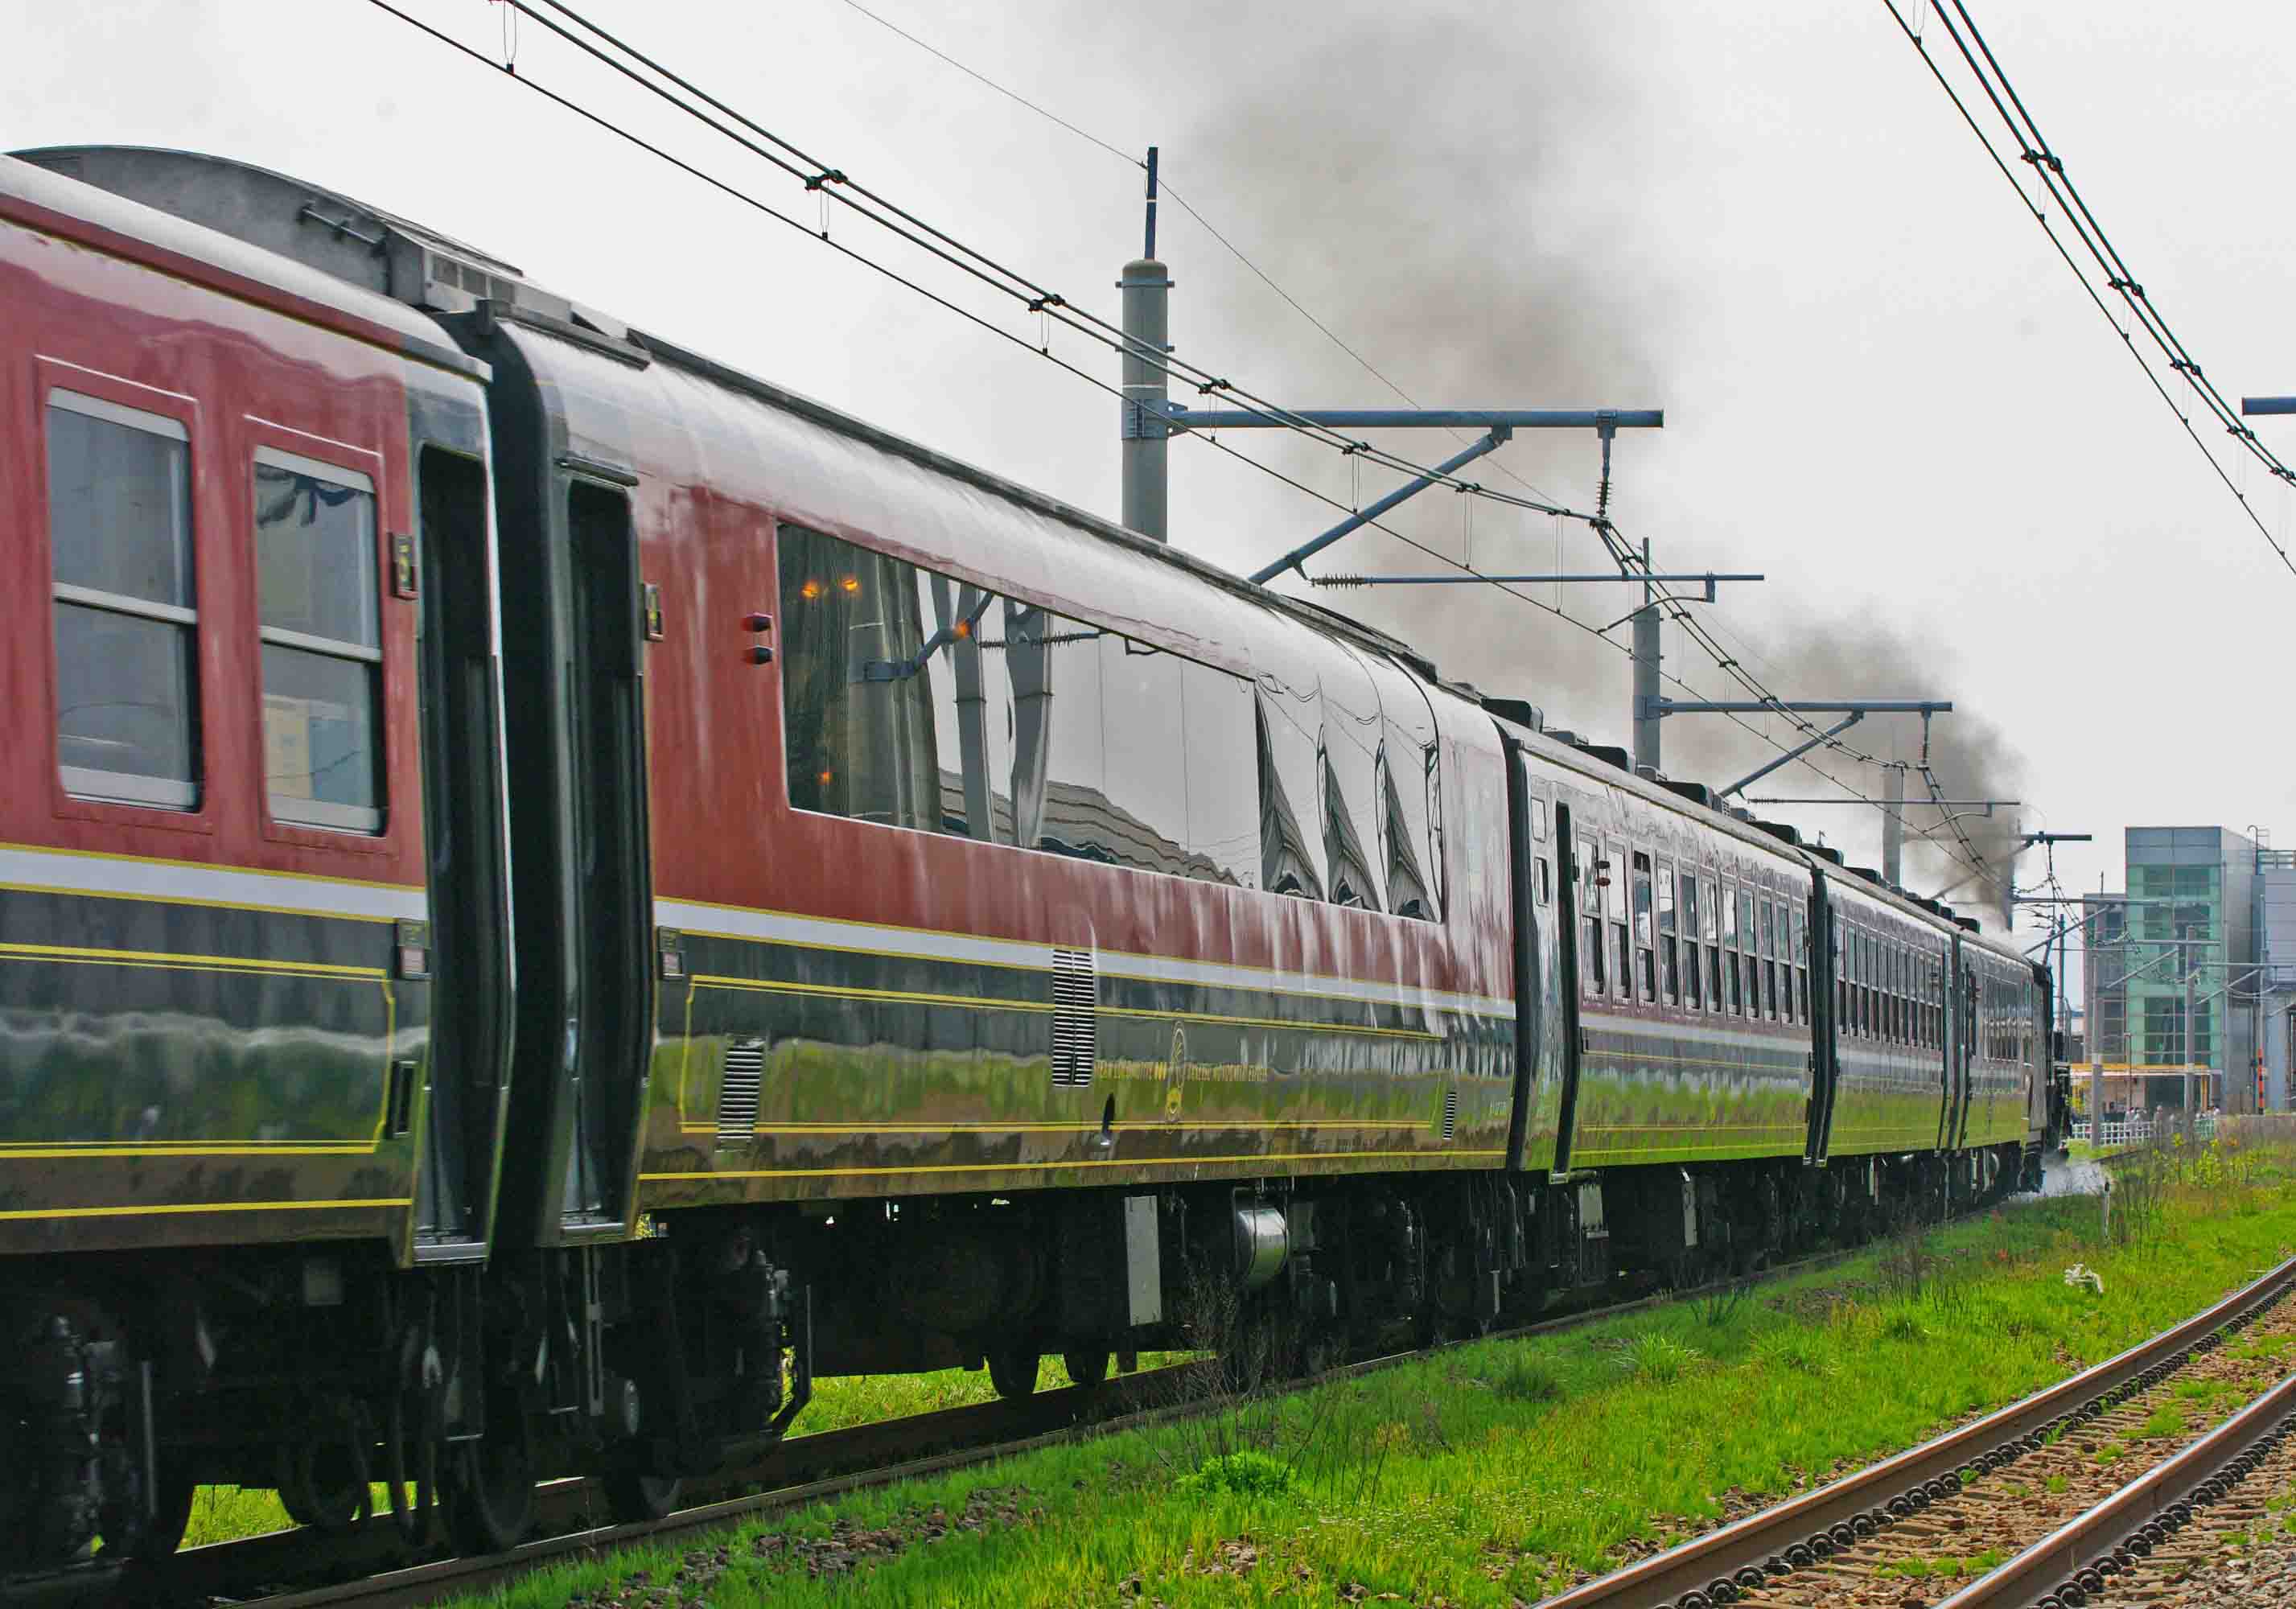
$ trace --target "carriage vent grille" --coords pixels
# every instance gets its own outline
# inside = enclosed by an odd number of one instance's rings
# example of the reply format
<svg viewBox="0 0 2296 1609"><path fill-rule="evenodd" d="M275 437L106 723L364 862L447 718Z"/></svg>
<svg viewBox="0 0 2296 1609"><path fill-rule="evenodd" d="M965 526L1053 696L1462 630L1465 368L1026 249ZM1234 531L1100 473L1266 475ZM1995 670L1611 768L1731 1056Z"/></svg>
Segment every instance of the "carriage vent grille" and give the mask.
<svg viewBox="0 0 2296 1609"><path fill-rule="evenodd" d="M1458 1090L1455 1086L1447 1089L1444 1101L1441 1136L1443 1142L1448 1143L1454 1139L1459 1102Z"/></svg>
<svg viewBox="0 0 2296 1609"><path fill-rule="evenodd" d="M1056 1087L1086 1088L1093 1083L1096 1059L1096 978L1093 953L1088 950L1055 948L1053 953L1053 996L1055 1007L1053 1031L1052 1080Z"/></svg>
<svg viewBox="0 0 2296 1609"><path fill-rule="evenodd" d="M765 1050L763 1039L751 1038L731 1042L726 1048L718 1107L717 1144L720 1150L747 1146L753 1139L758 1112Z"/></svg>

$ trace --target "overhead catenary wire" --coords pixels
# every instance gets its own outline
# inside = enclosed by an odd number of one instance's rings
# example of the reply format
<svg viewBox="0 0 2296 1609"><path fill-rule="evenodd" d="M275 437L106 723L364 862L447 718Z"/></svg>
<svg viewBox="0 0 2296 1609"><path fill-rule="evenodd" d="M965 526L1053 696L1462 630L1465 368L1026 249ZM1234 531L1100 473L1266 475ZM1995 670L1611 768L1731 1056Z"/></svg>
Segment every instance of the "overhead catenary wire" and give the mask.
<svg viewBox="0 0 2296 1609"><path fill-rule="evenodd" d="M1175 353L1149 354L1126 341L1119 327L900 206L757 122L596 23L563 0L501 0L586 54L806 185L827 205L833 201L1041 316L1152 367L1203 394L1216 394L1242 404L1243 410L1343 452L1362 454L1398 472L1539 512L1589 522L1595 517L1573 509L1491 490L1431 470L1393 451L1344 436ZM545 5L570 21L562 24L537 7Z"/></svg>
<svg viewBox="0 0 2296 1609"><path fill-rule="evenodd" d="M2136 341L2134 330L2141 330L2205 408L2249 455L2284 484L2296 484L2296 474L2265 446L2194 360L2074 187L2061 156L2046 141L1961 0L1952 0L1952 15L1942 0L1926 0L1968 70L2008 131L2019 160L2028 165L2059 211L2074 239L2104 273L2105 292L2102 293L2060 234L2046 209L2036 204L1929 48L1923 31L1911 25L1895 0L1882 2L1995 165L2155 390L2284 567L2296 575L2296 562L2200 434ZM2104 298L2115 294L2131 316L2133 329L2124 329ZM1923 0L1910 0L1918 13Z"/></svg>
<svg viewBox="0 0 2296 1609"><path fill-rule="evenodd" d="M1180 209L1235 260L1342 353L1399 399L1414 408L1421 406L1407 390L1306 306L1182 194L1171 183L1168 164L1159 176L1160 196ZM1145 169L1145 161L980 70L856 0L840 0L841 4L993 91L1134 168ZM1538 497L1553 500L1551 495L1502 462L1494 466ZM1463 432L1453 429L1445 432L1456 441L1468 439Z"/></svg>
<svg viewBox="0 0 2296 1609"><path fill-rule="evenodd" d="M1072 308L1060 295L893 204L792 143L767 129L589 20L564 0L537 0L630 61L623 61L535 10L529 0L502 0L630 80L823 193L837 200L890 231L1010 294L1026 295L1030 309L1161 369L1168 377L1249 401L1249 411L1339 447L1344 454L1367 456L1406 473L1470 494L1539 512L1582 521L1596 532L1623 571L1650 569L1649 559L1617 539L1615 526L1603 509L1592 514L1494 491L1481 484L1439 473L1363 441L1351 441L1186 360L1139 354L1123 341L1120 330L1083 309ZM1775 703L1778 697L1754 679L1683 611L1680 601L1661 587L1652 587L1653 602L1661 605L1715 662L1756 698ZM633 61L816 170L809 176L797 164L765 150L629 65ZM932 240L922 242L869 208L879 205L901 221L926 232ZM1816 735L1817 727L1795 717L1789 717L1806 735ZM971 261L950 256L952 250ZM1038 349L1049 357L1049 344ZM1871 755L1857 755L1872 764Z"/></svg>
<svg viewBox="0 0 2296 1609"><path fill-rule="evenodd" d="M517 82L556 105L786 226L801 231L850 260L910 290L1006 341L1031 352L1111 396L1121 397L1119 389L1054 354L1047 344L1036 344L835 238L829 234L713 175L536 79L530 72L510 71ZM532 9L524 0L504 0L504 4L536 20L562 38L784 171L808 181L808 187L828 193L829 182L850 183L832 168L808 175L796 165L774 156L629 68ZM1495 492L1476 484L1444 479L1455 490L1560 517L1581 520L1595 529L1626 575L1637 565L1648 569L1648 560L1620 539L1615 524L1607 518ZM1222 379L1198 387L1204 391L1218 390L1231 398L1242 400L1266 417L1352 453L1368 456L1413 474L1427 472L1409 461L1318 428L1272 403L1262 407L1260 399ZM1759 700L1775 704L1778 696L1752 678L1712 641L1673 595L1653 587L1653 602L1668 611L1734 680ZM948 244L946 250L889 224L890 231L980 281L1004 289L992 275L1010 273L998 266L990 270L978 265L991 261L921 222L917 226ZM368 0L376 8L494 71L505 71L482 52L410 14L388 0ZM1190 436L1333 508L1344 509L1346 505L1202 431ZM1561 608L1503 585L1497 590L1555 617L1625 653L1629 650ZM1120 337L1110 340L1086 325L1106 329L1105 322L1087 314L1073 319L1066 304L1048 292L1047 300L1060 304L1059 322L1098 341L1121 349ZM1469 570L1456 559L1375 521L1371 527L1446 564ZM1804 756L1799 762L1849 797L1877 802ZM1787 747L1773 735L1734 713L1729 718L1751 735L1781 751ZM1929 831L1915 828L1915 833L1954 860L1963 857ZM1665 671L1663 679L1695 697L1703 697L1699 689L1678 675ZM612 37L583 21L578 12L556 0L544 1L611 41ZM775 144L803 158L802 150L775 137ZM1837 744L1853 758L1872 763L1872 757ZM1810 724L1781 710L1780 713L1808 732ZM882 225L885 219L862 206L856 209ZM980 260L968 265L954 254L962 250ZM849 207L856 204L840 191L836 197ZM906 217L887 202L887 209L898 217ZM753 128L739 113L726 112ZM1030 310L1047 310L1042 301ZM647 60L630 51L632 60ZM1971 869L1982 874L1981 863Z"/></svg>

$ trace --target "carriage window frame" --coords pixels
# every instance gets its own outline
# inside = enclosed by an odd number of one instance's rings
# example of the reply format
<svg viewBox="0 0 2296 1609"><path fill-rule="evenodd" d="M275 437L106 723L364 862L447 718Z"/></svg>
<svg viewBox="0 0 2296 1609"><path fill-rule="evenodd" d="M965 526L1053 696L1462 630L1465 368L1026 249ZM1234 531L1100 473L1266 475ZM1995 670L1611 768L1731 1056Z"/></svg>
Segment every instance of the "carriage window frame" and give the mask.
<svg viewBox="0 0 2296 1609"><path fill-rule="evenodd" d="M913 803L895 817L808 801L796 785L800 766L815 762L792 748L793 679L783 670L773 696L781 723L780 790L782 803L796 816L986 844L1235 891L1298 898L1398 920L1440 925L1439 918L1332 901L1322 889L1267 886L1261 849L1235 850L1228 834L1214 842L1200 830L1234 817L1267 816L1271 798L1286 800L1288 825L1321 849L1324 807L1302 789L1286 789L1283 772L1259 742L1246 765L1192 767L1189 731L1208 711L1225 715L1227 702L1247 712L1238 729L1248 735L1267 706L1266 683L1136 637L1103 621L959 575L800 520L776 521L773 585L788 638L819 579L789 568L788 538L838 544L859 562L887 567L905 599L914 592L923 639L914 659L871 660L861 669L868 683L925 680L929 722L940 719L943 691L955 697L954 673L946 690L931 673L966 648L995 664L995 675L982 674L979 698L988 724L982 747L988 805L983 827L949 813L938 795ZM1037 826L1022 841L1013 841L1025 818L1014 794L1015 692L1008 659L1017 647L1079 644L1117 662L1173 667L1171 702L1180 723L1168 818L1152 821L1115 792L1112 773L1097 764L1074 774L1064 770L1058 749L1045 764L1044 787L1070 784L1109 801L1113 814L1153 836L1168 864L1142 864L1091 841L1070 849L1049 841L1042 800L1025 814ZM1111 709L1131 691L1109 685L1104 664L1094 672L1095 730L1104 743ZM1233 771L1243 773L1237 799L1222 800L1223 782L1205 783ZM947 619L939 613L936 582L948 591ZM1242 759L1242 743L1218 745L1222 756ZM1051 744L1057 727L1047 722L1037 740ZM1029 615L1033 635L1014 626L1018 615ZM1001 721L1007 729L1000 744L993 730Z"/></svg>
<svg viewBox="0 0 2296 1609"><path fill-rule="evenodd" d="M1616 840L1606 840L1603 846L1608 878L1602 891L1611 951L1611 996L1618 1000L1633 998L1633 955L1628 915L1628 881L1631 863L1624 843Z"/></svg>
<svg viewBox="0 0 2296 1609"><path fill-rule="evenodd" d="M1599 840L1584 833L1578 838L1579 887L1577 915L1582 931L1578 938L1582 993L1588 998L1601 998L1608 995L1604 901L1605 891L1597 884L1603 855Z"/></svg>
<svg viewBox="0 0 2296 1609"><path fill-rule="evenodd" d="M1680 945L1677 926L1677 889L1676 867L1671 861L1660 860L1655 863L1656 923L1659 951L1659 981L1661 1002L1669 1006L1678 1006L1682 1000L1679 958Z"/></svg>
<svg viewBox="0 0 2296 1609"><path fill-rule="evenodd" d="M388 744L384 665L384 595L380 545L383 525L378 485L373 473L309 455L258 442L248 456L250 489L258 483L252 472L267 466L364 495L368 501L369 529L364 554L367 616L374 640L372 644L271 625L262 620L260 520L251 519L249 535L258 584L256 622L258 638L259 719L266 811L271 820L283 826L380 837L386 832L389 805ZM278 648L304 657L362 665L367 696L373 805L360 806L280 793L272 788L269 768L269 685L261 668L264 648Z"/></svg>
<svg viewBox="0 0 2296 1609"><path fill-rule="evenodd" d="M1652 857L1644 850L1633 850L1632 855L1631 919L1636 961L1636 997L1644 1004L1654 1004L1658 998L1655 933L1655 896Z"/></svg>
<svg viewBox="0 0 2296 1609"><path fill-rule="evenodd" d="M41 463L49 478L43 516L49 539L49 643L55 658L58 705L51 713L51 730L57 746L55 776L66 797L78 805L123 806L187 817L202 809L205 788L202 652L200 611L198 521L194 484L197 469L190 427L183 419L52 382L42 396ZM184 603L177 603L57 579L56 491L49 467L53 448L46 415L52 408L176 443L181 449L180 531ZM62 647L58 638L59 606L126 617L172 628L180 636L184 673L182 706L176 713L189 776L180 779L62 763L63 713L61 708Z"/></svg>
<svg viewBox="0 0 2296 1609"><path fill-rule="evenodd" d="M1677 894L1680 908L1681 945L1685 964L1683 970L1683 1006L1698 1013L1706 1010L1703 987L1704 976L1702 941L1702 916L1701 878L1687 867L1680 872Z"/></svg>

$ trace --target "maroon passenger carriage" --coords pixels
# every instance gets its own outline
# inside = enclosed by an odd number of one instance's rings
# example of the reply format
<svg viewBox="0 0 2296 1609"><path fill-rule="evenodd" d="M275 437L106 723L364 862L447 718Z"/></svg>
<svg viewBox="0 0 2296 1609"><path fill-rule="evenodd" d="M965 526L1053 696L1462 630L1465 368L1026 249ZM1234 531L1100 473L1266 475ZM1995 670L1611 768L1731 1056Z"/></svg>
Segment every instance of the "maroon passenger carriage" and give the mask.
<svg viewBox="0 0 2296 1609"><path fill-rule="evenodd" d="M1205 1322L1340 1345L1404 1323L1428 1335L1636 1269L1676 1278L2036 1180L2046 978L1942 912L1538 725L1535 710L1447 683L1411 648L629 328L454 240L279 175L186 153L78 147L0 164L0 505L12 510L5 875L0 891L0 1164L8 1181L0 1310L28 1343L0 1387L33 1460L0 1498L26 1531L14 1567L69 1558L90 1532L163 1547L193 1480L279 1483L299 1518L341 1523L372 1474L438 1469L467 1545L517 1536L537 1474L595 1470L627 1513L785 1428L817 1375L985 1364L1007 1395L1030 1390L1046 1351L1087 1380L1141 1345L1212 1341Z"/></svg>

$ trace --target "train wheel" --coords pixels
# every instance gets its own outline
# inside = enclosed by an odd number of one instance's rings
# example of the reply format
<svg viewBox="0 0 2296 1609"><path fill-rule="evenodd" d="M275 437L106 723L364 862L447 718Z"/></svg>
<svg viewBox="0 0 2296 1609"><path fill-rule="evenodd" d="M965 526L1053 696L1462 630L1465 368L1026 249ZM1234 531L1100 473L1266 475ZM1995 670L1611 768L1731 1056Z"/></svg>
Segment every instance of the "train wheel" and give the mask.
<svg viewBox="0 0 2296 1609"><path fill-rule="evenodd" d="M535 1519L535 1474L531 1452L516 1431L507 1434L491 1434L463 1445L451 1465L453 1476L447 1487L447 1515L449 1531L458 1550L466 1555L504 1552L523 1541Z"/></svg>
<svg viewBox="0 0 2296 1609"><path fill-rule="evenodd" d="M1010 1400L1028 1398L1033 1394L1037 1387L1041 1354L1024 1347L992 1348L986 1354L987 1367L992 1384L1001 1398Z"/></svg>
<svg viewBox="0 0 2296 1609"><path fill-rule="evenodd" d="M681 1479L659 1476L632 1470L615 1470L606 1474L603 1482L610 1512L619 1522L627 1523L660 1519L675 1510L683 1490Z"/></svg>
<svg viewBox="0 0 2296 1609"><path fill-rule="evenodd" d="M1100 1385L1106 1379L1111 1354L1108 1350L1068 1350L1062 1353L1062 1362L1071 1382L1078 1386L1093 1387Z"/></svg>
<svg viewBox="0 0 2296 1609"><path fill-rule="evenodd" d="M199 1488L189 1476L162 1474L154 1506L154 1513L139 1551L139 1557L163 1558L171 1556L182 1547Z"/></svg>
<svg viewBox="0 0 2296 1609"><path fill-rule="evenodd" d="M310 1418L300 1439L278 1449L278 1490L283 1508L297 1524L322 1531L339 1532L368 1517L373 1510L366 1418L355 1403L343 1402L320 1411Z"/></svg>
<svg viewBox="0 0 2296 1609"><path fill-rule="evenodd" d="M170 1472L163 1460L152 1514L127 1518L106 1509L102 1519L105 1556L112 1556L112 1538L126 1538L125 1549L129 1560L146 1564L166 1559L178 1550L187 1529L198 1487L191 1478Z"/></svg>

